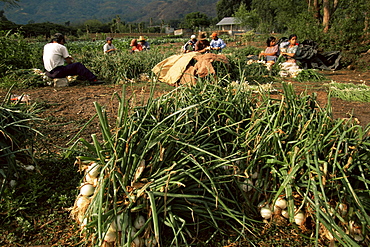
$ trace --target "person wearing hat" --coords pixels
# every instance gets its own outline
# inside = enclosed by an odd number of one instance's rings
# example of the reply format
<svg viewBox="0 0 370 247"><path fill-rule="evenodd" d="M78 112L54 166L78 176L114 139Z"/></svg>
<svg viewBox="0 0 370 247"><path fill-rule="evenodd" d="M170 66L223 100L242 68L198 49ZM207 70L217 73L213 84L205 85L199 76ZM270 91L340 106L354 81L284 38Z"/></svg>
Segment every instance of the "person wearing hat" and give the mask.
<svg viewBox="0 0 370 247"><path fill-rule="evenodd" d="M150 49L150 45L149 42L147 42L144 36L140 36L138 40L139 44L141 45L143 50L146 51Z"/></svg>
<svg viewBox="0 0 370 247"><path fill-rule="evenodd" d="M66 43L64 35L60 33L56 33L50 42L44 46L43 53L43 61L47 76L53 79L56 78L64 78L67 76L78 75L83 77L90 81L91 84L100 84L105 82L97 79L97 77L80 62L73 62L73 58L69 54L67 48L63 45Z"/></svg>
<svg viewBox="0 0 370 247"><path fill-rule="evenodd" d="M217 33L213 32L211 36L212 40L210 43L211 48L212 50L216 50L219 53L221 53L222 49L226 47L226 45L224 41L218 37Z"/></svg>
<svg viewBox="0 0 370 247"><path fill-rule="evenodd" d="M183 52L186 53L192 51L196 50L195 49L195 45L197 41L196 37L195 35L191 35L190 40L185 43L185 45L181 48L183 48Z"/></svg>
<svg viewBox="0 0 370 247"><path fill-rule="evenodd" d="M106 40L107 43L103 46L104 53L107 54L112 53L117 50L113 44L112 43L113 38L111 37L107 37Z"/></svg>
<svg viewBox="0 0 370 247"><path fill-rule="evenodd" d="M210 43L206 38L206 34L207 33L203 32L198 35L198 40L195 45L195 51L202 53L205 53L209 51L210 49Z"/></svg>

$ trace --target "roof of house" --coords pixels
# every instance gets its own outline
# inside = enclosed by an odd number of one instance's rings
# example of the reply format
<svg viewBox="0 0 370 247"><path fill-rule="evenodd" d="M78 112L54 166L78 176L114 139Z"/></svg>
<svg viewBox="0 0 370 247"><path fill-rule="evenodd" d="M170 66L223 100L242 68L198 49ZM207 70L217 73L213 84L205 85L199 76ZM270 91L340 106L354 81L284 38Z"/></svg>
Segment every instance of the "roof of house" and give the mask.
<svg viewBox="0 0 370 247"><path fill-rule="evenodd" d="M236 25L240 24L240 20L239 22L235 17L224 17L221 21L216 24L217 25Z"/></svg>

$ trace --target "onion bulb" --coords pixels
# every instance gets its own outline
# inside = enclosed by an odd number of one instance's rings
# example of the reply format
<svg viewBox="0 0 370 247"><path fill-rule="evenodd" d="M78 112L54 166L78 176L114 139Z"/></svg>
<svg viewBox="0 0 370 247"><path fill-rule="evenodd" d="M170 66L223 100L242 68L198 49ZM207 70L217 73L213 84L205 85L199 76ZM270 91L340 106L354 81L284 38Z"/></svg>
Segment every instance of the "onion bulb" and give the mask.
<svg viewBox="0 0 370 247"><path fill-rule="evenodd" d="M145 216L139 215L138 215L135 220L134 222L134 226L136 229L140 229L144 226L146 221L144 217Z"/></svg>
<svg viewBox="0 0 370 247"><path fill-rule="evenodd" d="M286 208L287 206L287 201L284 199L279 197L276 201L275 203L275 207L277 207L281 209L282 210Z"/></svg>
<svg viewBox="0 0 370 247"><path fill-rule="evenodd" d="M271 218L273 213L270 208L266 207L262 207L264 208L261 208L260 212L261 216L265 219L269 219Z"/></svg>
<svg viewBox="0 0 370 247"><path fill-rule="evenodd" d="M79 196L76 201L76 207L80 209L82 209L86 207L90 202L89 198L86 198L88 197L81 195L83 196Z"/></svg>
<svg viewBox="0 0 370 247"><path fill-rule="evenodd" d="M144 242L142 238L140 237L136 237L131 243L131 247L142 247L144 246Z"/></svg>
<svg viewBox="0 0 370 247"><path fill-rule="evenodd" d="M109 242L115 242L116 238L116 232L110 228L109 228L107 232L106 233L105 238L104 236L104 241Z"/></svg>
<svg viewBox="0 0 370 247"><path fill-rule="evenodd" d="M100 166L96 163L95 162L91 164L87 169L87 174L92 178L97 178L100 173Z"/></svg>
<svg viewBox="0 0 370 247"><path fill-rule="evenodd" d="M285 210L285 209L281 211L281 213L283 217L288 219L289 218L289 214L287 210Z"/></svg>
<svg viewBox="0 0 370 247"><path fill-rule="evenodd" d="M258 177L258 173L256 172L254 172L251 176L252 179L256 179Z"/></svg>
<svg viewBox="0 0 370 247"><path fill-rule="evenodd" d="M93 185L89 184L84 184L81 188L80 190L80 194L84 196L91 196L94 192L95 189Z"/></svg>
<svg viewBox="0 0 370 247"><path fill-rule="evenodd" d="M252 190L253 189L252 185L253 187L253 181L249 179L244 180L246 181L241 185L241 187L244 192L248 192Z"/></svg>
<svg viewBox="0 0 370 247"><path fill-rule="evenodd" d="M347 214L348 210L348 206L346 204L342 203L341 202L338 206L339 212L341 216L345 216Z"/></svg>
<svg viewBox="0 0 370 247"><path fill-rule="evenodd" d="M151 236L144 241L146 247L155 247L157 244L157 242L154 236L153 235Z"/></svg>
<svg viewBox="0 0 370 247"><path fill-rule="evenodd" d="M115 230L116 231L122 231L122 215L117 215L114 221L112 221L111 226L111 228Z"/></svg>
<svg viewBox="0 0 370 247"><path fill-rule="evenodd" d="M360 242L364 240L364 238L362 234L355 234L357 235L353 235L354 240L358 242Z"/></svg>
<svg viewBox="0 0 370 247"><path fill-rule="evenodd" d="M301 211L300 211L296 213L294 217L295 223L298 225L303 225L305 218L305 216L303 212Z"/></svg>

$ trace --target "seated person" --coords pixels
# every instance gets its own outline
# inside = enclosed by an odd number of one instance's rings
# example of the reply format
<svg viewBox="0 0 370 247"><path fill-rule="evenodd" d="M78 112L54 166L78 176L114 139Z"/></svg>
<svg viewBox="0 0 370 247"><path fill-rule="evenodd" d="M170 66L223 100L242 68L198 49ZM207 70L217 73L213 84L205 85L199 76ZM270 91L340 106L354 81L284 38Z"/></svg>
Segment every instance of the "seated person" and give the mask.
<svg viewBox="0 0 370 247"><path fill-rule="evenodd" d="M289 44L286 48L286 50L282 50L281 55L283 55L287 60L286 62L294 63L296 62L294 58L294 56L298 53L298 49L297 36L294 34L293 34L289 36Z"/></svg>
<svg viewBox="0 0 370 247"><path fill-rule="evenodd" d="M217 33L212 33L212 36L211 34L212 41L210 43L211 49L214 50L218 51L219 53L223 50L222 49L226 47L226 45L224 41L218 37Z"/></svg>
<svg viewBox="0 0 370 247"><path fill-rule="evenodd" d="M279 50L278 45L276 45L276 38L274 37L269 37L266 42L267 47L263 53L262 51L259 55L259 59L263 56L265 61L268 63L272 63L273 64L276 62Z"/></svg>
<svg viewBox="0 0 370 247"><path fill-rule="evenodd" d="M140 36L138 40L138 42L141 46L143 51L146 51L150 49L150 45L149 42L147 42L144 36Z"/></svg>
<svg viewBox="0 0 370 247"><path fill-rule="evenodd" d="M206 39L206 34L207 33L203 32L198 35L198 40L195 45L195 51L197 52L204 53L208 52L211 48L210 46L210 42Z"/></svg>
<svg viewBox="0 0 370 247"><path fill-rule="evenodd" d="M46 72L45 73L47 76L53 79L56 78L64 78L67 76L78 75L83 77L90 81L90 84L100 84L105 82L97 79L97 76L95 75L80 62L73 62L73 58L69 54L67 48L63 45L66 43L64 35L60 33L56 33L50 42L44 46L43 53L43 61Z"/></svg>
<svg viewBox="0 0 370 247"><path fill-rule="evenodd" d="M195 35L191 35L190 40L186 42L184 46L182 48L183 52L186 53L192 51L196 50L195 49L195 45L197 41L196 37Z"/></svg>
<svg viewBox="0 0 370 247"><path fill-rule="evenodd" d="M131 48L132 46L131 50L131 54L132 53L138 52L143 50L142 46L141 45L140 43L139 45L136 39L132 39L131 43L130 44Z"/></svg>
<svg viewBox="0 0 370 247"><path fill-rule="evenodd" d="M107 54L112 53L117 50L113 44L112 43L113 38L109 37L107 37L106 40L107 43L103 46L104 53Z"/></svg>

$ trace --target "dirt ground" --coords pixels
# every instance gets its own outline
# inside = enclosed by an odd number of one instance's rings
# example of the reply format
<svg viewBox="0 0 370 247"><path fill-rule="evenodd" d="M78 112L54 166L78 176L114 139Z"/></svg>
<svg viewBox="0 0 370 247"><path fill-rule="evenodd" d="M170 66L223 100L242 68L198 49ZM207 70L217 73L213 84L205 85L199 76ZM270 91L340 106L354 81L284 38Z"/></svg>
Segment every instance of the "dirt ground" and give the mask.
<svg viewBox="0 0 370 247"><path fill-rule="evenodd" d="M107 108L107 112L111 112L113 117L115 113L114 107L118 101L111 96L115 93L122 95L122 85L102 84L104 85L87 85L82 83L78 85L67 87L53 87L51 86L31 89L13 90L12 93L20 95L22 94L29 95L30 99L30 103L36 102L43 108L39 115L43 120L41 128L42 133L48 137L45 143L45 148L53 152L62 152L61 148L66 148L68 143L81 129L85 123L95 115L96 111L94 105L94 101ZM322 72L328 80L324 82L298 82L291 80L297 93L302 92L306 90L308 94L316 93L318 101L323 108L327 103L327 98L328 92L325 84L331 81L335 81L339 83L370 84L370 72L362 72L354 70L339 70ZM352 102L345 101L336 98L332 98L332 109L334 118L347 118L350 116L357 118L362 126L364 126L370 123L370 103ZM125 95L129 97L134 93L138 102L148 97L150 92L150 85L142 83L135 85L126 87ZM91 134L100 132L97 120L82 132L83 136L88 139ZM158 96L174 88L167 85L157 85L155 95ZM0 96L0 100L5 96L5 92L1 92ZM279 90L280 87L278 83L273 86Z"/></svg>

